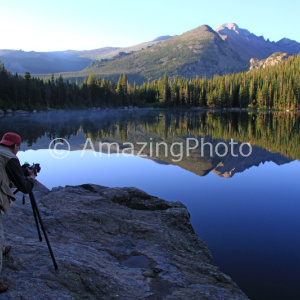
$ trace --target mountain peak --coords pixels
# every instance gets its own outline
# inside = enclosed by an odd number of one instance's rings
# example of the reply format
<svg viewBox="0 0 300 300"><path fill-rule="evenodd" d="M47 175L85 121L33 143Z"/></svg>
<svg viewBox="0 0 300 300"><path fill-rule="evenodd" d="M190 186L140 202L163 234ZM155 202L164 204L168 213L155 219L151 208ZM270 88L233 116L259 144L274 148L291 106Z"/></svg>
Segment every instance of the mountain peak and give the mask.
<svg viewBox="0 0 300 300"><path fill-rule="evenodd" d="M265 40L264 36L257 36L246 29L240 28L234 23L226 23L216 29L216 30L222 39L228 41L235 52L238 53L241 58L248 61L252 58L265 59L274 53L279 52L285 52L290 54L299 53L300 51L300 44L295 41L290 40L286 38L281 39L279 42L270 42L269 39Z"/></svg>
<svg viewBox="0 0 300 300"><path fill-rule="evenodd" d="M239 28L237 24L233 23L225 23L227 24L223 24L222 26L226 27L231 30L238 30Z"/></svg>
<svg viewBox="0 0 300 300"><path fill-rule="evenodd" d="M239 34L240 29L237 24L233 23L228 23L224 24L216 29L215 31L219 32L220 31L225 29L232 30Z"/></svg>
<svg viewBox="0 0 300 300"><path fill-rule="evenodd" d="M295 41L287 38L283 38L276 43L278 44L285 45L283 44L288 45L294 43L298 43Z"/></svg>
<svg viewBox="0 0 300 300"><path fill-rule="evenodd" d="M179 36L176 37L179 39L195 39L193 38L204 40L202 39L207 39L217 34L210 26L206 25L203 25L196 28L186 32Z"/></svg>

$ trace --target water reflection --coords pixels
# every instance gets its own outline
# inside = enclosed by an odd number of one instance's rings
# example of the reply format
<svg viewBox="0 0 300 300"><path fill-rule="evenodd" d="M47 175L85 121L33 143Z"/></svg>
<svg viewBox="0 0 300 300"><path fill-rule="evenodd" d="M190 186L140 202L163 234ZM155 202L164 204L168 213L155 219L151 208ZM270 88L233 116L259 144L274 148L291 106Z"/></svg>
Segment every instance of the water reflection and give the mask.
<svg viewBox="0 0 300 300"><path fill-rule="evenodd" d="M126 147L124 143L134 145L135 154L139 153L160 163L177 165L200 176L205 176L211 171L220 176L228 178L249 168L270 161L280 165L300 158L299 138L300 126L300 117L294 114L276 113L255 114L251 113L202 113L195 111L178 111L136 110L130 111L107 110L103 111L59 112L42 113L34 115L5 117L0 120L1 135L8 131L13 131L19 133L23 140L22 149L47 149L54 138L64 138L68 140L72 150L83 150L88 137L96 151L109 152L107 148L100 148L99 143L118 143L120 151ZM219 155L220 147L217 154L215 150L219 142L230 149L230 138L238 142L234 147L234 153L238 153L242 143L246 142L251 144L252 153L249 157L241 156L235 157L230 151L225 155ZM187 139L192 139L200 144L209 143L213 146L213 154L208 146L195 148L187 151ZM171 155L172 143L183 144L182 151L183 155L178 157L180 148L173 147L173 151L178 156ZM167 145L168 152L161 146L158 151L152 147L162 142Z"/></svg>

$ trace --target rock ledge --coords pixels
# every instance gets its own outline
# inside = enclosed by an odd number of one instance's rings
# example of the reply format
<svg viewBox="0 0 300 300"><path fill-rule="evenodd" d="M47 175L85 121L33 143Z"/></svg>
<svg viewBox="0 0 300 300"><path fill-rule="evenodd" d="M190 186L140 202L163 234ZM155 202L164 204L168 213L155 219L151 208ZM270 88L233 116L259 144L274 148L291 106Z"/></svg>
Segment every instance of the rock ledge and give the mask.
<svg viewBox="0 0 300 300"><path fill-rule="evenodd" d="M149 195L135 188L108 188L103 186L88 184L55 188L50 191L40 184L37 184L34 192L42 217L59 269L55 270L45 241L39 242L29 199L22 205L21 200L22 194L11 206L10 213L4 216L4 226L7 244L12 245L12 250L4 259L2 278L9 286L9 291L1 295L1 299L179 299L248 299L245 295L230 278L213 265L210 253L206 245L195 234L190 222L190 216L185 206L179 202L168 202Z"/></svg>

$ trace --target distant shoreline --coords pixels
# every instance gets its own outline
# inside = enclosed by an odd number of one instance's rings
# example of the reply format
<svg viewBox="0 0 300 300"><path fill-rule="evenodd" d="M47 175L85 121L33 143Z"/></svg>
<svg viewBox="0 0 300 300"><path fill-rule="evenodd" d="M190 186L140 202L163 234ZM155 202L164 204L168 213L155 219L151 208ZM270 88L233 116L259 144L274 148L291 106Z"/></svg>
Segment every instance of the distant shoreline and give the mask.
<svg viewBox="0 0 300 300"><path fill-rule="evenodd" d="M108 107L106 108L95 107L91 108L72 108L74 109L56 108L54 109L50 108L46 110L35 110L31 111L21 110L5 110L7 111L0 110L0 116L7 115L12 115L14 114L19 115L23 115L39 113L52 112L58 112L79 111L77 110L84 111L98 111L119 110L126 111L126 110L130 111L137 110L189 110L201 112L221 112L225 113L230 112L244 112L263 113L267 112L272 113L278 112L289 113L300 113L300 110L275 109L266 109L244 108L235 107L231 108L226 108L192 107L160 107L162 108L154 107Z"/></svg>

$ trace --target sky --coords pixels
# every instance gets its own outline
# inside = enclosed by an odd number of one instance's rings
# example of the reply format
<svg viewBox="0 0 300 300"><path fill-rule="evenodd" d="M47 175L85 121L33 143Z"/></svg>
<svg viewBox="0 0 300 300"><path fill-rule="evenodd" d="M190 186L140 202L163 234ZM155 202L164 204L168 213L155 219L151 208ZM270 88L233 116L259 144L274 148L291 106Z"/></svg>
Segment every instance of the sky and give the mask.
<svg viewBox="0 0 300 300"><path fill-rule="evenodd" d="M208 25L215 29L224 23L235 23L240 27L248 30L258 36L262 35L272 41L277 41L284 37L300 42L299 18L300 4L299 0L272 1L268 0L237 1L231 0L171 0L72 0L53 0L49 1L39 0L0 0L0 49L9 49L31 51L89 50L108 46L115 47L128 47L152 40L162 35L178 35L202 25Z"/></svg>

